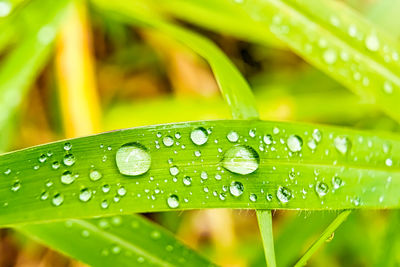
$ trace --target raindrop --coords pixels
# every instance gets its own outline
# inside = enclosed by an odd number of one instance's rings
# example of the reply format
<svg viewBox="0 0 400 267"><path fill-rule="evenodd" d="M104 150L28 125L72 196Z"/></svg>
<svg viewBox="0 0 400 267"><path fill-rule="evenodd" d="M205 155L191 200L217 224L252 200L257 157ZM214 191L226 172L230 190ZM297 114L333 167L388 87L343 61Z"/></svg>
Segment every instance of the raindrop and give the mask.
<svg viewBox="0 0 400 267"><path fill-rule="evenodd" d="M231 142L237 142L239 138L239 137L238 133L234 131L230 131L227 135L227 139Z"/></svg>
<svg viewBox="0 0 400 267"><path fill-rule="evenodd" d="M98 171L93 169L93 170L90 171L89 176L90 180L95 181L97 181L101 179L102 178L102 174Z"/></svg>
<svg viewBox="0 0 400 267"><path fill-rule="evenodd" d="M174 143L174 141L172 137L170 136L165 136L162 141L165 146L167 147L171 147Z"/></svg>
<svg viewBox="0 0 400 267"><path fill-rule="evenodd" d="M190 186L192 182L192 178L188 176L185 176L183 179L183 184L186 186Z"/></svg>
<svg viewBox="0 0 400 267"><path fill-rule="evenodd" d="M17 181L14 181L13 185L12 183L11 191L15 192L19 191L20 187L21 189L21 184L19 180L15 180Z"/></svg>
<svg viewBox="0 0 400 267"><path fill-rule="evenodd" d="M90 200L92 196L92 191L87 188L85 188L80 191L79 198L82 202L86 202Z"/></svg>
<svg viewBox="0 0 400 267"><path fill-rule="evenodd" d="M348 137L344 136L339 136L334 139L334 144L337 151L344 155L349 151L351 147L351 143Z"/></svg>
<svg viewBox="0 0 400 267"><path fill-rule="evenodd" d="M272 202L273 195L269 193L267 194L266 195L266 200L270 202L271 200Z"/></svg>
<svg viewBox="0 0 400 267"><path fill-rule="evenodd" d="M110 190L110 185L108 184L104 184L102 187L103 194L104 193L108 193Z"/></svg>
<svg viewBox="0 0 400 267"><path fill-rule="evenodd" d="M66 151L70 151L72 148L72 144L68 142L67 141L64 145L64 150Z"/></svg>
<svg viewBox="0 0 400 267"><path fill-rule="evenodd" d="M134 142L135 143L130 143L126 144L119 148L116 154L116 160L117 166L121 174L131 176L136 176L141 175L145 173L150 169L151 161L151 157L146 148L142 145L138 143Z"/></svg>
<svg viewBox="0 0 400 267"><path fill-rule="evenodd" d="M49 193L47 191L43 191L40 196L40 199L43 200L47 200L49 196Z"/></svg>
<svg viewBox="0 0 400 267"><path fill-rule="evenodd" d="M47 156L45 154L41 154L38 159L39 161L39 162L43 163L47 161Z"/></svg>
<svg viewBox="0 0 400 267"><path fill-rule="evenodd" d="M71 166L75 164L75 158L73 154L68 154L66 155L65 155L63 159L63 163L67 166Z"/></svg>
<svg viewBox="0 0 400 267"><path fill-rule="evenodd" d="M368 35L365 40L365 44L368 50L375 52L376 50L377 52L380 47L380 43L378 38L375 34L371 33L373 34Z"/></svg>
<svg viewBox="0 0 400 267"><path fill-rule="evenodd" d="M250 201L255 202L257 201L257 195L252 193L252 195L251 193L249 197Z"/></svg>
<svg viewBox="0 0 400 267"><path fill-rule="evenodd" d="M202 127L198 127L191 132L190 137L193 143L197 145L202 145L206 143L208 139L208 133L206 129Z"/></svg>
<svg viewBox="0 0 400 267"><path fill-rule="evenodd" d="M290 190L289 189L285 187L279 186L277 192L277 196L278 200L282 203L286 203L292 198L292 194Z"/></svg>
<svg viewBox="0 0 400 267"><path fill-rule="evenodd" d="M267 134L265 136L264 134L263 140L266 145L268 145L272 144L273 139L271 135Z"/></svg>
<svg viewBox="0 0 400 267"><path fill-rule="evenodd" d="M256 136L256 130L254 129L250 129L249 132L249 136L253 138Z"/></svg>
<svg viewBox="0 0 400 267"><path fill-rule="evenodd" d="M55 206L59 206L64 202L64 198L62 194L58 193L57 193L53 196L52 203Z"/></svg>
<svg viewBox="0 0 400 267"><path fill-rule="evenodd" d="M237 181L233 181L230 186L229 188L230 192L233 196L238 197L242 195L244 191L244 187L242 183Z"/></svg>
<svg viewBox="0 0 400 267"><path fill-rule="evenodd" d="M232 147L226 151L222 159L222 166L226 169L234 173L240 174L244 175L252 173L258 169L260 161L259 155L252 147L248 146L241 145L237 145Z"/></svg>
<svg viewBox="0 0 400 267"><path fill-rule="evenodd" d="M106 209L109 207L109 202L107 200L103 200L101 203L101 208Z"/></svg>
<svg viewBox="0 0 400 267"><path fill-rule="evenodd" d="M125 196L127 192L128 191L124 188L126 187L121 186L117 191L117 194L120 196Z"/></svg>
<svg viewBox="0 0 400 267"><path fill-rule="evenodd" d="M167 200L167 203L169 207L174 209L175 208L179 207L179 199L177 195L170 195Z"/></svg>
<svg viewBox="0 0 400 267"><path fill-rule="evenodd" d="M316 129L315 128L312 134L313 139L318 143L322 140L322 134L320 130Z"/></svg>
<svg viewBox="0 0 400 267"><path fill-rule="evenodd" d="M76 177L69 171L65 171L61 176L61 181L63 184L67 184L68 185L74 182Z"/></svg>
<svg viewBox="0 0 400 267"><path fill-rule="evenodd" d="M201 179L205 180L208 179L208 175L207 172L203 171L202 171L200 175Z"/></svg>
<svg viewBox="0 0 400 267"><path fill-rule="evenodd" d="M296 135L292 135L288 137L287 141L287 145L290 151L293 152L297 152L301 151L303 143L302 139L298 136Z"/></svg>
<svg viewBox="0 0 400 267"><path fill-rule="evenodd" d="M332 179L332 184L334 189L337 189L342 186L343 182L341 178L337 176L334 176Z"/></svg>
<svg viewBox="0 0 400 267"><path fill-rule="evenodd" d="M323 197L324 196L328 193L329 189L328 185L326 183L322 182L317 182L316 187L315 185L315 190L319 197Z"/></svg>
<svg viewBox="0 0 400 267"><path fill-rule="evenodd" d="M52 168L55 170L59 169L60 165L60 164L58 161L54 161L52 164Z"/></svg>
<svg viewBox="0 0 400 267"><path fill-rule="evenodd" d="M177 166L173 165L175 166L170 167L169 171L172 176L177 176L175 175L179 174L179 170Z"/></svg>

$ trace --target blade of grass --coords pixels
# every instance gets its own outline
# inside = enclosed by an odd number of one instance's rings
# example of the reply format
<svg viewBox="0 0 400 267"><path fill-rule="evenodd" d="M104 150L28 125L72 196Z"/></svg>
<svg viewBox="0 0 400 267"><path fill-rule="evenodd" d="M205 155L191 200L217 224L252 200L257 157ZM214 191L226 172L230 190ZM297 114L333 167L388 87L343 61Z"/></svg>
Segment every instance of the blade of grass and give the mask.
<svg viewBox="0 0 400 267"><path fill-rule="evenodd" d="M348 216L351 212L352 211L347 210L342 212L335 218L335 219L324 231L319 238L307 251L299 260L295 265L296 267L305 266L310 258L315 252L315 251L323 245L326 241L343 222Z"/></svg>
<svg viewBox="0 0 400 267"><path fill-rule="evenodd" d="M2 177L0 181L0 225L78 218L136 212L151 212L172 210L168 204L178 204L175 210L203 208L306 209L321 210L363 208L395 208L399 206L398 187L400 183L400 140L395 136L379 134L375 132L362 132L332 127L259 121L232 121L226 120L171 124L120 130L93 136L62 141L1 155ZM151 157L152 165L148 172L135 178L122 175L116 165L116 153L123 144L137 142L146 148ZM222 160L229 150L237 145L251 146L261 159L257 171L248 175L242 175L225 170ZM190 140L191 131L199 127L210 130L209 140L205 146L197 146ZM230 194L229 188L234 181L241 183L245 189L240 198ZM303 140L300 153L290 152L294 135ZM103 174L101 180L93 181L88 176L93 168ZM238 142L232 144L226 137L233 130L240 136ZM81 190L92 192L88 201L80 201ZM186 187L183 181L186 176L191 177L191 185ZM269 145L261 143L265 134L268 144L271 137L274 141ZM314 144L312 134L320 141L313 150ZM122 186L127 193L120 196L118 192ZM200 178L202 171L207 175L208 179ZM180 143L168 146L171 140ZM202 155L197 158L195 151L199 151ZM69 163L73 154L74 164ZM177 197L180 203L174 202ZM251 137L255 131L256 137Z"/></svg>
<svg viewBox="0 0 400 267"><path fill-rule="evenodd" d="M202 36L161 19L158 15L141 1L129 1L119 0L112 3L102 0L93 0L93 3L98 7L111 13L115 13L119 15L116 19L121 19L126 21L135 25L139 24L156 29L176 39L193 50L204 58L209 64L214 73L220 88L226 100L234 109L232 112L236 118L243 118L241 115L245 113L252 118L258 118L258 114L252 93L248 90L236 92L238 88L248 88L247 83L236 68L231 62L220 50L215 44ZM243 98L237 98L238 95L247 96Z"/></svg>
<svg viewBox="0 0 400 267"><path fill-rule="evenodd" d="M36 224L18 226L17 229L41 243L56 249L69 256L77 259L91 266L130 266L134 265L157 266L215 266L174 238L172 234L153 223L139 216L127 216L117 216L109 218L100 218L88 220L71 220L63 222L54 223Z"/></svg>
<svg viewBox="0 0 400 267"><path fill-rule="evenodd" d="M268 266L276 266L274 244L272 226L272 217L271 210L256 210L257 217L263 242L265 257L267 265Z"/></svg>
<svg viewBox="0 0 400 267"><path fill-rule="evenodd" d="M396 120L400 122L400 109L397 103L400 93L400 78L397 74L400 69L399 46L395 40L364 19L358 14L341 3L334 1L310 1L292 0L288 1L274 0L268 1L250 0L239 4L256 20L265 23L266 28L287 44L298 54L311 64L320 69L357 94L373 101L386 113Z"/></svg>

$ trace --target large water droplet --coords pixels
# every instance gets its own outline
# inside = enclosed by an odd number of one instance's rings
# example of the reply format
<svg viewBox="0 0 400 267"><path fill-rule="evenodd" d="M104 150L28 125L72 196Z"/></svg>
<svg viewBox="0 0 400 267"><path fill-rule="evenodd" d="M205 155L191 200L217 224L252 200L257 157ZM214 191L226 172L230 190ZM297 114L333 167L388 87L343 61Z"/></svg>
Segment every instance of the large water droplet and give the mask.
<svg viewBox="0 0 400 267"><path fill-rule="evenodd" d="M172 195L168 197L167 202L167 203L169 207L174 209L175 208L179 207L179 197L176 195Z"/></svg>
<svg viewBox="0 0 400 267"><path fill-rule="evenodd" d="M278 200L282 203L287 203L292 198L292 194L290 190L289 189L285 187L279 186L277 192L277 196Z"/></svg>
<svg viewBox="0 0 400 267"><path fill-rule="evenodd" d="M232 147L226 151L223 157L222 162L222 166L231 172L244 175L252 173L258 169L260 161L259 155L252 147L243 145L238 145Z"/></svg>
<svg viewBox="0 0 400 267"><path fill-rule="evenodd" d="M230 192L233 196L238 197L243 194L244 190L244 187L242 183L237 181L233 181L230 186L229 188Z"/></svg>
<svg viewBox="0 0 400 267"><path fill-rule="evenodd" d="M151 161L151 157L149 153L146 148L142 145L138 143L134 142L135 143L130 143L126 144L119 148L116 154L116 163L119 170L121 174L132 176L136 176L141 175L145 173L150 169Z"/></svg>
<svg viewBox="0 0 400 267"><path fill-rule="evenodd" d="M334 144L337 151L344 155L350 150L351 146L351 142L348 137L344 136L339 136L334 139Z"/></svg>
<svg viewBox="0 0 400 267"><path fill-rule="evenodd" d="M287 141L287 145L290 151L293 152L297 152L301 151L303 143L302 139L298 136L296 135L292 135L288 137Z"/></svg>
<svg viewBox="0 0 400 267"><path fill-rule="evenodd" d="M205 144L208 140L208 133L206 129L202 127L198 127L191 132L190 137L193 143L197 145L201 145Z"/></svg>
<svg viewBox="0 0 400 267"><path fill-rule="evenodd" d="M175 175L179 174L179 170L177 166L173 165L175 166L170 167L169 172L170 170L170 174L173 176L177 176Z"/></svg>

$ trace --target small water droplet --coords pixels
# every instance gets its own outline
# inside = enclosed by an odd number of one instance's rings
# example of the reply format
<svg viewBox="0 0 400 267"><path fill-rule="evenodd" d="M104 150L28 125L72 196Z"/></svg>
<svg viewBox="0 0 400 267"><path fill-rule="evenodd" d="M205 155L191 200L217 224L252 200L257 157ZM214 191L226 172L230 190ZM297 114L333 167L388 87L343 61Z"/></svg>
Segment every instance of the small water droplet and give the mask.
<svg viewBox="0 0 400 267"><path fill-rule="evenodd" d="M119 148L116 154L116 160L117 166L121 174L131 176L136 176L141 175L145 173L150 169L151 161L151 157L149 153L145 147L138 143L134 142L130 143L124 145Z"/></svg>
<svg viewBox="0 0 400 267"><path fill-rule="evenodd" d="M233 142L233 143L238 141L239 137L238 133L234 131L230 131L227 135L227 139L231 142Z"/></svg>
<svg viewBox="0 0 400 267"><path fill-rule="evenodd" d="M230 186L229 189L230 192L233 196L238 197L242 195L244 191L244 187L242 183L237 181L233 181Z"/></svg>
<svg viewBox="0 0 400 267"><path fill-rule="evenodd" d="M104 193L108 193L110 190L110 185L108 184L104 184L102 187L103 194Z"/></svg>
<svg viewBox="0 0 400 267"><path fill-rule="evenodd" d="M128 191L124 188L126 187L120 186L122 187L118 188L117 193L119 196L125 196L127 192Z"/></svg>
<svg viewBox="0 0 400 267"><path fill-rule="evenodd" d="M190 137L193 143L197 145L204 145L208 140L208 133L206 129L202 127L198 127L191 132Z"/></svg>
<svg viewBox="0 0 400 267"><path fill-rule="evenodd" d="M222 166L226 169L234 173L240 174L244 175L252 173L258 169L260 161L259 155L252 147L243 145L236 145L227 150L224 155L222 159Z"/></svg>
<svg viewBox="0 0 400 267"><path fill-rule="evenodd" d="M277 192L277 196L278 200L282 203L287 203L292 198L292 194L290 190L289 189L285 187L279 186Z"/></svg>
<svg viewBox="0 0 400 267"><path fill-rule="evenodd" d="M19 180L15 180L12 185L11 190L11 191L15 192L19 191L20 187L21 189L21 184Z"/></svg>
<svg viewBox="0 0 400 267"><path fill-rule="evenodd" d="M64 145L64 150L66 151L70 151L72 148L72 144L68 142L67 141Z"/></svg>
<svg viewBox="0 0 400 267"><path fill-rule="evenodd" d="M207 172L203 171L202 171L200 175L201 179L205 180L208 179L208 175Z"/></svg>
<svg viewBox="0 0 400 267"><path fill-rule="evenodd" d="M384 92L388 94L392 94L393 92L393 88L392 84L388 81L385 81L383 86Z"/></svg>
<svg viewBox="0 0 400 267"><path fill-rule="evenodd" d="M106 209L109 207L109 202L107 200L103 200L101 203L101 208Z"/></svg>
<svg viewBox="0 0 400 267"><path fill-rule="evenodd" d="M52 168L55 170L59 169L60 167L60 163L58 161L54 161L52 164Z"/></svg>
<svg viewBox="0 0 400 267"><path fill-rule="evenodd" d="M252 195L251 193L249 197L250 201L255 202L257 201L257 195L252 193Z"/></svg>
<svg viewBox="0 0 400 267"><path fill-rule="evenodd" d="M165 136L162 141L165 146L167 147L171 147L174 143L174 141L172 137L170 136Z"/></svg>
<svg viewBox="0 0 400 267"><path fill-rule="evenodd" d="M167 203L170 208L174 209L178 207L179 207L179 199L177 195L170 195L167 200Z"/></svg>
<svg viewBox="0 0 400 267"><path fill-rule="evenodd" d="M75 180L75 176L69 171L65 171L61 176L61 181L63 184L67 184L68 185L74 182Z"/></svg>
<svg viewBox="0 0 400 267"><path fill-rule="evenodd" d="M250 129L249 132L249 136L253 138L256 136L256 130L254 129Z"/></svg>
<svg viewBox="0 0 400 267"><path fill-rule="evenodd" d="M265 136L264 134L263 140L266 145L268 145L272 144L273 139L271 135L267 134Z"/></svg>
<svg viewBox="0 0 400 267"><path fill-rule="evenodd" d="M40 199L43 200L47 200L49 196L49 195L48 191L43 191L40 196Z"/></svg>
<svg viewBox="0 0 400 267"><path fill-rule="evenodd" d="M74 165L76 160L75 159L74 155L72 154L66 154L63 159L63 163L67 166L71 166Z"/></svg>
<svg viewBox="0 0 400 267"><path fill-rule="evenodd" d="M337 54L335 50L331 49L327 49L323 54L323 58L326 63L329 64L334 64L336 62L337 58Z"/></svg>
<svg viewBox="0 0 400 267"><path fill-rule="evenodd" d="M287 145L288 147L291 152L297 152L301 151L303 143L302 139L299 136L295 135L290 135L287 140Z"/></svg>
<svg viewBox="0 0 400 267"><path fill-rule="evenodd" d="M173 165L175 166L170 167L169 171L172 176L177 176L175 175L179 174L179 170L177 166Z"/></svg>
<svg viewBox="0 0 400 267"><path fill-rule="evenodd" d="M80 191L79 198L82 202L86 202L90 200L92 196L92 191L87 188L85 188Z"/></svg>
<svg viewBox="0 0 400 267"><path fill-rule="evenodd" d="M52 203L55 206L59 206L63 204L64 200L64 196L62 194L58 193L57 193L53 196Z"/></svg>
<svg viewBox="0 0 400 267"><path fill-rule="evenodd" d="M102 178L102 174L97 170L93 169L89 172L89 176L90 180L95 181L97 181L101 179Z"/></svg>
<svg viewBox="0 0 400 267"><path fill-rule="evenodd" d="M332 183L333 187L335 190L342 186L343 182L341 178L337 176L334 176L332 179Z"/></svg>
<svg viewBox="0 0 400 267"><path fill-rule="evenodd" d="M373 52L378 51L380 47L380 43L378 38L375 33L371 33L371 34L367 36L365 40L365 44L368 50L373 51Z"/></svg>
<svg viewBox="0 0 400 267"><path fill-rule="evenodd" d="M351 146L351 142L348 137L344 136L339 136L334 139L334 144L337 151L344 155L350 150Z"/></svg>
<svg viewBox="0 0 400 267"><path fill-rule="evenodd" d="M393 163L393 162L391 158L387 158L385 161L385 165L389 167L391 167Z"/></svg>
<svg viewBox="0 0 400 267"><path fill-rule="evenodd" d="M185 176L183 179L183 184L186 186L190 186L192 182L192 178L188 176Z"/></svg>
<svg viewBox="0 0 400 267"><path fill-rule="evenodd" d="M324 196L328 193L329 189L328 185L326 183L322 182L317 182L315 188L315 190L319 197L323 197Z"/></svg>
<svg viewBox="0 0 400 267"><path fill-rule="evenodd" d="M47 161L47 156L45 154L41 154L38 159L40 163L43 163Z"/></svg>
<svg viewBox="0 0 400 267"><path fill-rule="evenodd" d="M318 143L321 142L322 138L322 134L320 130L316 129L315 128L312 134L313 139Z"/></svg>

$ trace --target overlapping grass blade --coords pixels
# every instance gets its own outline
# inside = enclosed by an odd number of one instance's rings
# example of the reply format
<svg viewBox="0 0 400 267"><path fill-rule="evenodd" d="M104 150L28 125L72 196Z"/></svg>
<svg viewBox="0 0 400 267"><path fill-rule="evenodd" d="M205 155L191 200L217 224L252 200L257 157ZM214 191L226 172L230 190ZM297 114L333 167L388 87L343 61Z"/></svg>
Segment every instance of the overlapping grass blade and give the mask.
<svg viewBox="0 0 400 267"><path fill-rule="evenodd" d="M337 1L310 1L292 0L288 1L274 0L267 1L251 0L239 4L256 20L265 23L266 29L272 32L289 46L298 54L311 64L320 69L357 94L373 101L386 113L400 122L400 112L397 101L400 95L400 78L397 73L400 69L400 50L397 41L364 19L358 14Z"/></svg>
<svg viewBox="0 0 400 267"><path fill-rule="evenodd" d="M36 240L60 251L69 256L92 266L129 266L134 265L157 266L214 266L205 259L192 251L180 242L170 233L153 223L139 216L126 215L122 216L109 217L86 220L71 220L63 222L25 225L16 227L22 232Z"/></svg>

